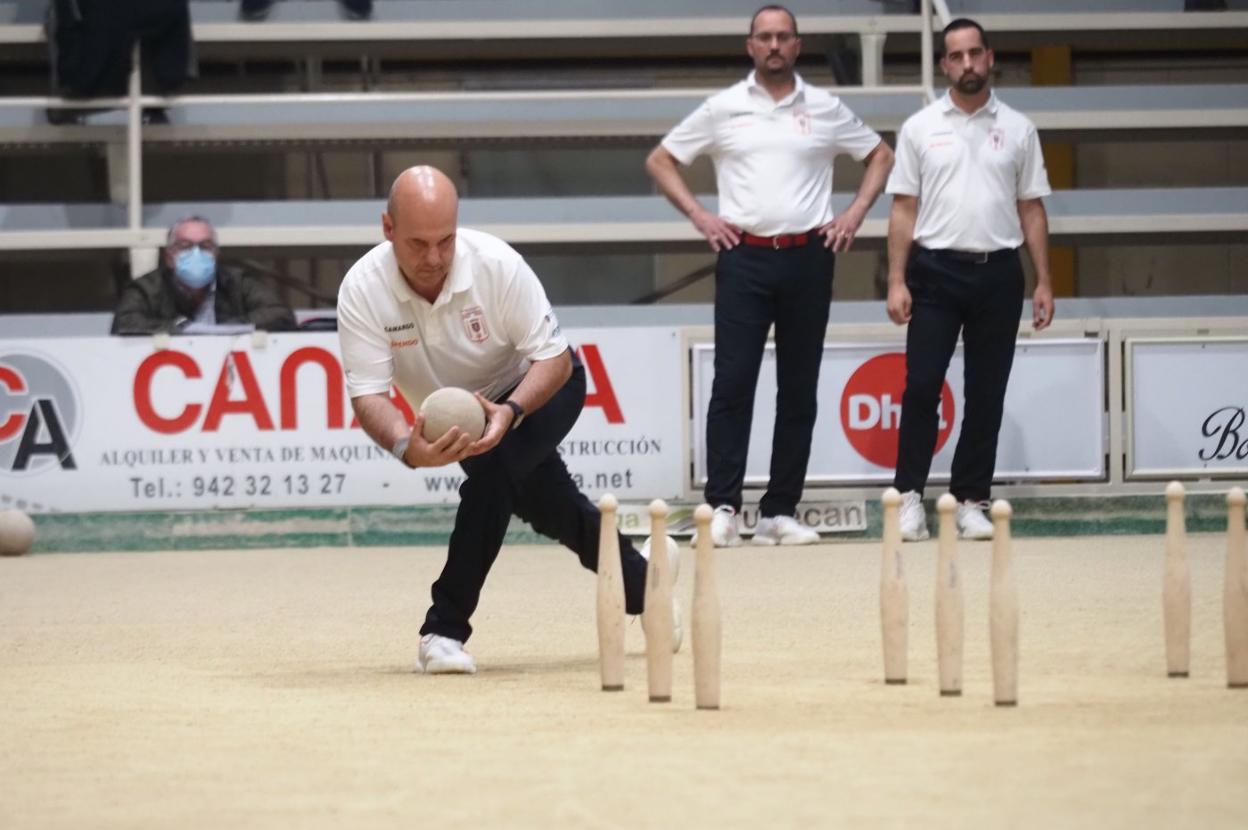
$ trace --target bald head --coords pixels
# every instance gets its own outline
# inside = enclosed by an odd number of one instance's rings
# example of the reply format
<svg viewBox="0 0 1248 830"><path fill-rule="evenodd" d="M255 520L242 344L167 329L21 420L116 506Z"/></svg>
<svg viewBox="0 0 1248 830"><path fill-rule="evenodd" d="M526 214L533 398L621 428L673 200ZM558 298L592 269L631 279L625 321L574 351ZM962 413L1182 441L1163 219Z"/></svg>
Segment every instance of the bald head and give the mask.
<svg viewBox="0 0 1248 830"><path fill-rule="evenodd" d="M393 182L388 198L387 211L392 219L396 219L399 213L409 209L418 213L434 213L457 212L458 194L453 182L442 172L430 166L415 166L403 171Z"/></svg>
<svg viewBox="0 0 1248 830"><path fill-rule="evenodd" d="M391 187L386 212L383 216L383 229L387 240L391 242L396 260L404 277L412 288L432 302L441 288L453 261L457 224L458 196L455 186L445 174L430 166L417 166L406 170L398 176Z"/></svg>

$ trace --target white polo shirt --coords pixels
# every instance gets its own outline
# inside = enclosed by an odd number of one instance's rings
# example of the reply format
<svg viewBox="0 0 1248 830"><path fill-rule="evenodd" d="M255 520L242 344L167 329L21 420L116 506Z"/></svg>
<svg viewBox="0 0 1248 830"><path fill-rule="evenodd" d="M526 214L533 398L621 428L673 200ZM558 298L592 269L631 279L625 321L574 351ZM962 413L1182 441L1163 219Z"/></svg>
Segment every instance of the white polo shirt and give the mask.
<svg viewBox="0 0 1248 830"><path fill-rule="evenodd" d="M716 94L669 132L661 145L684 166L702 154L710 155L716 171L719 215L748 232L762 236L808 231L833 220L831 201L834 156L848 152L855 160L863 160L880 142L880 136L863 124L837 96L808 85L797 75L795 90L780 101L773 100L752 73L744 80Z"/></svg>
<svg viewBox="0 0 1248 830"><path fill-rule="evenodd" d="M338 296L338 329L349 395L388 394L393 383L415 409L431 393L442 386L461 386L493 400L520 381L532 361L555 358L569 347L538 278L516 251L499 239L483 232L458 228L451 269L438 297L432 304L412 290L399 271L390 241L381 243L364 255L344 277Z"/></svg>
<svg viewBox="0 0 1248 830"><path fill-rule="evenodd" d="M895 164L886 187L886 193L919 197L914 241L925 248L983 252L1018 247L1024 242L1016 201L1042 197L1051 194L1036 128L1028 118L997 99L993 92L984 106L970 115L959 109L947 94L907 119L898 135Z"/></svg>

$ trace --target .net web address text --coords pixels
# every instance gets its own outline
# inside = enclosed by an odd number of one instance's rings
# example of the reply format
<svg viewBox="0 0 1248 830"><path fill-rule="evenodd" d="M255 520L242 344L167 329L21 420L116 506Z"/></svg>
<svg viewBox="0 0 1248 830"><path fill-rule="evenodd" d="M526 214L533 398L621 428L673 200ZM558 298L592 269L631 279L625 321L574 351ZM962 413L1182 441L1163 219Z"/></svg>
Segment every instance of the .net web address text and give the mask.
<svg viewBox="0 0 1248 830"><path fill-rule="evenodd" d="M630 468L620 471L588 473L570 471L571 476L578 489L584 491L609 492L628 492L634 488L634 474ZM462 475L442 475L440 476L424 476L424 485L428 492L438 494L456 494L466 477Z"/></svg>

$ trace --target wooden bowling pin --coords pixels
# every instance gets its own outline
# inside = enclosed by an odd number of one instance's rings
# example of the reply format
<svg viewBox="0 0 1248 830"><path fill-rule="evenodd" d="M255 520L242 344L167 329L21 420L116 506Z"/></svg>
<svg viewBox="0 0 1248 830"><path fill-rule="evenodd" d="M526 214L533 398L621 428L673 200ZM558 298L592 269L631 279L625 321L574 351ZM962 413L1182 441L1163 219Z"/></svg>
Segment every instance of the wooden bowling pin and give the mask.
<svg viewBox="0 0 1248 830"><path fill-rule="evenodd" d="M882 494L883 516L883 543L881 563L880 603L885 684L905 685L907 677L908 591L904 576L901 548L899 511L902 499L898 490L890 487Z"/></svg>
<svg viewBox="0 0 1248 830"><path fill-rule="evenodd" d="M618 502L612 494L605 494L599 501L601 519L597 566L597 623L602 691L621 691L624 687L625 623L625 599L617 523Z"/></svg>
<svg viewBox="0 0 1248 830"><path fill-rule="evenodd" d="M650 556L647 570L643 622L646 637L649 702L667 702L671 701L674 625L672 603L672 581L667 547L666 518L669 511L664 501L656 499L649 506L651 521Z"/></svg>
<svg viewBox="0 0 1248 830"><path fill-rule="evenodd" d="M936 501L939 518L938 557L935 604L940 696L960 696L962 687L963 641L963 601L961 579L957 563L957 534L954 515L957 505L955 497L946 492Z"/></svg>
<svg viewBox="0 0 1248 830"><path fill-rule="evenodd" d="M1163 603L1167 675L1173 678L1186 678L1190 674L1191 590L1190 571L1186 556L1184 501L1185 491L1181 482L1173 481L1165 489L1167 508L1164 575L1163 580Z"/></svg>
<svg viewBox="0 0 1248 830"><path fill-rule="evenodd" d="M990 641L994 689L994 700L997 706L1013 706L1017 705L1018 667L1018 636L1019 614L1017 590L1012 563L1010 520L1013 510L1007 501L997 500L992 504L990 513L994 527L990 595Z"/></svg>
<svg viewBox="0 0 1248 830"><path fill-rule="evenodd" d="M1248 688L1248 552L1245 541L1245 492L1236 486L1227 495L1228 516L1227 547L1224 581L1224 624L1226 643L1227 671L1227 683L1229 688Z"/></svg>
<svg viewBox="0 0 1248 830"><path fill-rule="evenodd" d="M713 512L709 505L703 503L695 511L694 516L697 532L695 571L692 608L692 638L696 709L718 709L720 704L720 671L722 642L721 613L714 572L714 550L710 530Z"/></svg>

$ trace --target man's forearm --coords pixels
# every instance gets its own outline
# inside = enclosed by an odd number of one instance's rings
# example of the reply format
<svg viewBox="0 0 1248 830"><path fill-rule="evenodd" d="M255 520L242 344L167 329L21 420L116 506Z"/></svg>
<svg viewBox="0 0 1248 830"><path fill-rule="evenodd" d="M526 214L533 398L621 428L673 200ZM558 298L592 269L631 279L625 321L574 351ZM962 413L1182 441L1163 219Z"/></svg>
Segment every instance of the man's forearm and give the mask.
<svg viewBox="0 0 1248 830"><path fill-rule="evenodd" d="M547 403L567 381L571 374L572 369L571 350L566 350L557 357L533 362L520 383L508 397L514 401L527 413L532 413Z"/></svg>
<svg viewBox="0 0 1248 830"><path fill-rule="evenodd" d="M703 209L681 175L674 157L660 145L652 151L645 164L646 170L655 182L662 194L679 210L686 216L691 216L699 210Z"/></svg>
<svg viewBox="0 0 1248 830"><path fill-rule="evenodd" d="M890 284L904 284L905 272L913 240L917 211L917 196L894 196L888 228L888 276Z"/></svg>
<svg viewBox="0 0 1248 830"><path fill-rule="evenodd" d="M853 201L851 207L861 211L865 215L877 199L884 188L893 165L894 155L891 149L882 142L868 156L864 177Z"/></svg>
<svg viewBox="0 0 1248 830"><path fill-rule="evenodd" d="M400 411L390 399L389 395L381 394L373 394L352 398L352 404L355 415L366 434L380 446L389 452L400 439L409 435L411 428Z"/></svg>
<svg viewBox="0 0 1248 830"><path fill-rule="evenodd" d="M1022 228L1025 244L1035 270L1038 284L1044 286L1051 286L1051 276L1048 253L1049 237L1046 211L1040 199L1019 202L1020 223Z"/></svg>

